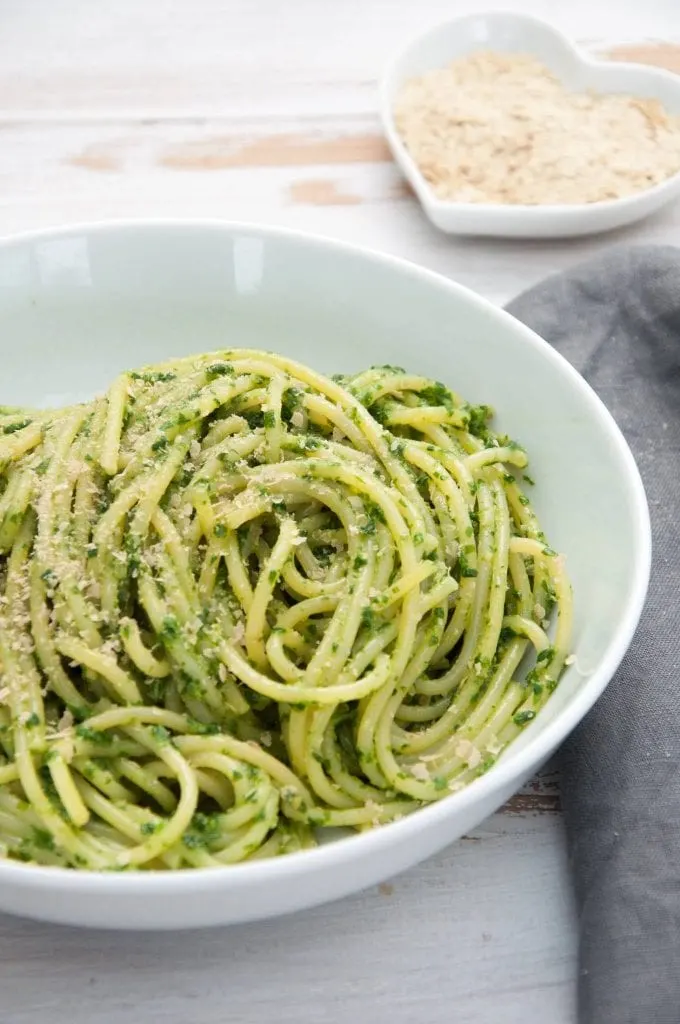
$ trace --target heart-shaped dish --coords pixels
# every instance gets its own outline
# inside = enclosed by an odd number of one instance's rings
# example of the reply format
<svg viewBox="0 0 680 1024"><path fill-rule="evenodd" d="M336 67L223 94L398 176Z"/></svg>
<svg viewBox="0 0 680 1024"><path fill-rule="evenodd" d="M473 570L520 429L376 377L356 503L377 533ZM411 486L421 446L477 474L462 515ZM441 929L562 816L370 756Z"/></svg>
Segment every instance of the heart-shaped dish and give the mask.
<svg viewBox="0 0 680 1024"><path fill-rule="evenodd" d="M392 60L381 81L381 115L387 139L394 156L419 199L428 218L440 229L451 234L528 238L571 237L609 230L637 221L657 210L680 194L680 172L652 187L623 198L582 204L526 205L457 202L438 198L409 153L396 128L393 113L395 98L406 80L443 66L478 49L527 54L539 59L569 90L631 95L659 100L669 113L680 116L680 76L644 65L597 60L586 54L552 26L533 17L500 11L461 17L432 28L411 43Z"/></svg>

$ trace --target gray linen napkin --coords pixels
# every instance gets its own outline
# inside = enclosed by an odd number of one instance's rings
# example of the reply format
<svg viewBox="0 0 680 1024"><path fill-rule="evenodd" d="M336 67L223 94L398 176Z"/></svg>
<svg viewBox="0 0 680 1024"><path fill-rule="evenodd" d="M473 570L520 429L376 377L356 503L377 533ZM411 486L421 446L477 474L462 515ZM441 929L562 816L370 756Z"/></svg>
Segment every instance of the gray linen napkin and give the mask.
<svg viewBox="0 0 680 1024"><path fill-rule="evenodd" d="M584 1024L678 1024L680 1020L680 249L668 247L614 248L566 273L548 279L510 303L509 310L555 346L593 386L617 420L639 464L651 509L654 555L648 602L629 653L608 689L562 750L562 796L579 913L580 935L579 1020Z"/></svg>

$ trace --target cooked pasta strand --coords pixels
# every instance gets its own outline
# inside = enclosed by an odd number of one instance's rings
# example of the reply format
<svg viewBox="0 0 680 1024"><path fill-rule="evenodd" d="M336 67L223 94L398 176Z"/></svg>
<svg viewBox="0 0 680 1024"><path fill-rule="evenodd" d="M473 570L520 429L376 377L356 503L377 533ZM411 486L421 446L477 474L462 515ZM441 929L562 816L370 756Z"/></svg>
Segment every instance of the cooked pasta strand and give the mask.
<svg viewBox="0 0 680 1024"><path fill-rule="evenodd" d="M58 867L97 870L200 868L277 855L310 847L323 827L365 828L382 825L458 789L484 772L549 699L570 654L572 606L564 559L550 549L518 479L528 460L523 448L490 430L490 409L471 406L443 384L386 365L333 381L285 357L246 350L233 350L176 360L120 375L106 396L59 412L0 408L0 848L7 856Z"/></svg>

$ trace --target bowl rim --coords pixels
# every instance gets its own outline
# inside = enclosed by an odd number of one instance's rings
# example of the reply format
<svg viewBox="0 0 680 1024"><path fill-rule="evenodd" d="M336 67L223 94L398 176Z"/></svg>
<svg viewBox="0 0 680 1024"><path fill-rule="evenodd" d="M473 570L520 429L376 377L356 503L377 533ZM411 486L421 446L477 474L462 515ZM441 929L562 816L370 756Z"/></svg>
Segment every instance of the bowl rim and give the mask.
<svg viewBox="0 0 680 1024"><path fill-rule="evenodd" d="M17 889L78 895L165 896L220 890L229 890L320 873L351 864L355 857L374 855L415 837L423 825L442 823L454 812L462 814L477 803L492 802L499 792L528 773L562 743L603 692L628 649L644 606L651 569L651 526L646 495L638 467L623 434L599 396L570 363L543 338L505 310L457 282L408 260L366 247L289 228L218 219L172 218L133 218L86 222L18 233L0 239L0 253L17 246L71 238L78 235L133 235L149 232L159 235L203 232L227 237L242 234L280 240L293 245L333 252L385 268L448 293L486 314L500 331L512 331L541 358L548 359L579 392L610 441L612 458L618 461L629 492L633 525L634 575L624 610L600 664L582 683L568 704L544 727L536 728L541 716L525 730L535 732L520 750L513 752L512 745L502 760L464 788L385 826L278 858L223 866L150 872L77 871L67 868L29 864L0 858L0 886L10 885Z"/></svg>
<svg viewBox="0 0 680 1024"><path fill-rule="evenodd" d="M437 196L406 147L395 125L392 96L394 80L402 61L420 45L457 25L480 20L502 20L541 29L575 59L587 68L606 69L614 74L635 70L665 83L677 90L680 104L680 76L666 69L637 62L598 59L547 20L532 15L501 9L492 9L481 12L470 12L432 24L400 48L388 61L379 81L379 97L380 119L392 154L423 206L433 211L468 215L481 219L500 214L514 220L565 217L590 217L600 211L624 211L642 202L662 196L680 189L680 169L663 181L627 196L588 203L505 204L498 202L474 203L443 199ZM471 46L470 54L481 47Z"/></svg>

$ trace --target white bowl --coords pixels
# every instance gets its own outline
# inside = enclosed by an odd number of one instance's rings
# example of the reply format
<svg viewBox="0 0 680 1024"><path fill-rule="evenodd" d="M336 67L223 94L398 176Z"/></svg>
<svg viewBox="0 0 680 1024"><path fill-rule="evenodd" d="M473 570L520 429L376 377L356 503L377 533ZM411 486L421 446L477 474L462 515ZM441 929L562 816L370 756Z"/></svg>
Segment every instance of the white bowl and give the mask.
<svg viewBox="0 0 680 1024"><path fill-rule="evenodd" d="M397 363L446 381L470 400L495 405L500 426L529 448L538 511L552 544L566 553L575 591L575 650L578 657L543 710L495 766L466 789L389 826L281 858L215 869L161 873L82 873L0 860L0 910L68 924L118 928L176 928L223 924L273 916L349 894L411 866L464 834L497 808L548 758L601 694L629 644L643 604L649 574L650 528L644 492L633 457L608 411L576 371L546 343L512 317L455 283L397 259L294 233L239 225L145 223L77 227L0 242L0 400L12 404L71 401L100 390L122 369L183 354L235 345L278 350L326 372L348 372L377 363Z"/></svg>
<svg viewBox="0 0 680 1024"><path fill-rule="evenodd" d="M533 17L501 11L461 17L432 28L407 46L390 64L381 82L381 117L388 142L394 156L419 199L429 220L445 232L467 235L538 238L579 236L616 228L639 220L657 210L680 194L680 173L653 187L629 197L586 204L536 206L453 202L438 198L408 152L395 127L393 109L396 96L404 82L429 70L444 67L453 60L477 50L493 50L529 54L540 60L571 90L621 93L658 99L671 114L680 115L680 77L659 69L636 64L593 59L550 25Z"/></svg>

